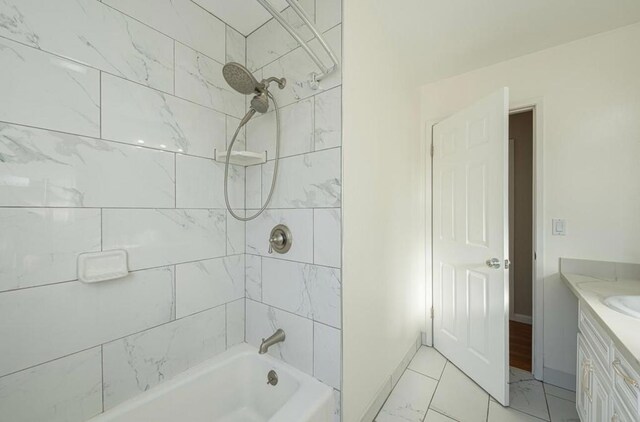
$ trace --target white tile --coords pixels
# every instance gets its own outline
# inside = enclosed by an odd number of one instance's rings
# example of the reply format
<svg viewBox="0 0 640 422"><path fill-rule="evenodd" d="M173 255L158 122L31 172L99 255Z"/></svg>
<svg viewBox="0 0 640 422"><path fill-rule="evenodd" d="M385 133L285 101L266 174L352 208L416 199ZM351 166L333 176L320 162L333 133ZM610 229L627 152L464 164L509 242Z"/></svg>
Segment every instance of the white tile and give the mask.
<svg viewBox="0 0 640 422"><path fill-rule="evenodd" d="M0 123L0 155L4 164L0 168L0 176L5 182L4 189L0 191L0 205L7 206L129 207L174 207L174 159L173 154L68 134Z"/></svg>
<svg viewBox="0 0 640 422"><path fill-rule="evenodd" d="M226 150L231 142L233 136L239 125L241 121L240 119L230 116L226 116ZM246 125L241 127L233 146L233 151L246 150Z"/></svg>
<svg viewBox="0 0 640 422"><path fill-rule="evenodd" d="M259 209L263 205L261 196L262 186L262 165L255 165L253 166L246 167L246 179L245 202L247 208L252 209ZM269 187L271 182L269 181Z"/></svg>
<svg viewBox="0 0 640 422"><path fill-rule="evenodd" d="M268 76L286 77L288 85L282 90L277 90L276 95L280 106L285 106L301 99L306 98L337 86L341 84L341 75L340 68L321 81L319 90L312 89L309 84L309 74L314 73L320 73L319 69L302 48L299 47L267 65L263 69L263 75ZM323 34L339 61L341 56L341 24ZM312 40L308 45L315 51L326 66L330 66L331 62L317 40Z"/></svg>
<svg viewBox="0 0 640 422"><path fill-rule="evenodd" d="M102 78L102 138L159 149L212 158L215 145L224 145L225 131L225 119L224 114L179 98L103 73Z"/></svg>
<svg viewBox="0 0 640 422"><path fill-rule="evenodd" d="M580 420L576 410L576 406L575 402L570 401L559 398L552 396L547 396L547 400L550 414L552 422L580 422Z"/></svg>
<svg viewBox="0 0 640 422"><path fill-rule="evenodd" d="M246 339L248 343L258 347L261 343L261 339L270 336L279 328L284 329L286 336L286 340L271 347L268 353L297 368L308 374L313 375L313 321L248 299L246 303Z"/></svg>
<svg viewBox="0 0 640 422"><path fill-rule="evenodd" d="M245 258L246 264L245 284L246 292L246 297L258 301L262 301L262 257L247 254Z"/></svg>
<svg viewBox="0 0 640 422"><path fill-rule="evenodd" d="M489 405L489 409L488 422L539 422L542 420L526 414L512 408L504 407L495 401L491 401Z"/></svg>
<svg viewBox="0 0 640 422"><path fill-rule="evenodd" d="M103 250L123 248L128 251L129 269L139 269L224 256L226 247L225 220L225 212L221 210L139 209L103 209Z"/></svg>
<svg viewBox="0 0 640 422"><path fill-rule="evenodd" d="M430 406L436 411L461 422L485 422L488 408L489 396L482 389L451 363L447 363ZM461 398L464 398L464 406L459 405Z"/></svg>
<svg viewBox="0 0 640 422"><path fill-rule="evenodd" d="M168 37L94 0L57 0L53 2L44 2L36 0L6 0L0 4L0 12L6 25L0 25L0 35L26 44L76 61L125 78L169 92L173 91L173 41Z"/></svg>
<svg viewBox="0 0 640 422"><path fill-rule="evenodd" d="M226 25L226 52L225 63L234 62L246 65L246 38L242 34L230 27Z"/></svg>
<svg viewBox="0 0 640 422"><path fill-rule="evenodd" d="M283 26L274 19L273 18L250 34L247 38L247 64L250 70L256 70L273 61L285 54L294 49L299 45L295 39L285 30ZM306 42L313 37L312 33L296 13L288 6L281 14L285 21L291 25ZM313 21L315 13L314 0L301 0L300 4L305 11Z"/></svg>
<svg viewBox="0 0 640 422"><path fill-rule="evenodd" d="M315 138L315 151L341 146L342 130L342 104L341 87L337 87L319 94L313 97L315 102L314 110L315 116L315 126L314 130Z"/></svg>
<svg viewBox="0 0 640 422"><path fill-rule="evenodd" d="M226 304L226 320L227 348L231 347L237 344L243 343L245 338L245 299L243 298Z"/></svg>
<svg viewBox="0 0 640 422"><path fill-rule="evenodd" d="M518 382L528 380L535 380L535 379L532 373L527 371L522 370L518 368L513 367L509 367L509 383Z"/></svg>
<svg viewBox="0 0 640 422"><path fill-rule="evenodd" d="M341 392L337 390L334 389L333 394L334 392L334 419L333 417L334 422L340 422L342 421L341 414Z"/></svg>
<svg viewBox="0 0 640 422"><path fill-rule="evenodd" d="M122 279L88 285L80 282L72 282L13 291L0 294L0 321L15 321L15 324L0 324L0 356L0 376L73 353L169 321L173 316L173 268L165 267L157 269L135 272Z"/></svg>
<svg viewBox="0 0 640 422"><path fill-rule="evenodd" d="M14 208L2 208L0 212L0 284L0 291L41 285L77 279L77 255L83 252L100 251L100 209L82 209Z"/></svg>
<svg viewBox="0 0 640 422"><path fill-rule="evenodd" d="M429 409L425 418L424 422L455 422L455 420L441 414L431 409Z"/></svg>
<svg viewBox="0 0 640 422"><path fill-rule="evenodd" d="M176 154L176 204L178 208L226 208L224 197L224 179L225 165L208 158L195 157L181 154ZM244 208L244 167L238 166L230 166L229 171L228 185L229 201L234 208Z"/></svg>
<svg viewBox="0 0 640 422"><path fill-rule="evenodd" d="M0 406L3 420L14 422L46 421L51 422L82 422L102 412L101 348L97 347L0 378Z"/></svg>
<svg viewBox="0 0 640 422"><path fill-rule="evenodd" d="M328 150L322 151L281 159L276 189L269 206L273 208L301 208L324 207L341 207L341 153L339 147ZM273 171L273 160L263 165L262 176L262 195L265 200L268 192Z"/></svg>
<svg viewBox="0 0 640 422"><path fill-rule="evenodd" d="M309 98L279 109L280 121L280 157L286 157L313 151L314 145L313 110L313 99ZM277 132L275 116L275 111L255 117L247 124L247 148L252 151L260 152L267 151L268 160L275 160L275 152Z"/></svg>
<svg viewBox="0 0 640 422"><path fill-rule="evenodd" d="M576 398L576 392L559 387L548 384L543 384L544 389L546 394L557 397L563 399L573 401L575 402Z"/></svg>
<svg viewBox="0 0 640 422"><path fill-rule="evenodd" d="M509 384L510 396L510 407L533 416L549 421L549 415L543 387L541 382L536 380L523 380L525 381L514 382Z"/></svg>
<svg viewBox="0 0 640 422"><path fill-rule="evenodd" d="M262 264L262 294L263 302L272 306L339 328L341 324L341 293L340 270L331 268L276 259L264 258Z"/></svg>
<svg viewBox="0 0 640 422"><path fill-rule="evenodd" d="M246 249L247 253L265 256L270 256L281 257L288 260L313 263L313 210L309 209L275 209L265 211L255 219L247 222L246 229L246 234L247 244ZM268 240L272 229L279 224L283 224L289 227L293 239L291 248L285 255L268 254L269 245ZM255 210L248 210L248 214L255 213Z"/></svg>
<svg viewBox="0 0 640 422"><path fill-rule="evenodd" d="M180 43L176 43L175 60L176 58L175 95L215 109L221 112L241 118L244 114L245 104L245 97L228 86L222 75L222 64Z"/></svg>
<svg viewBox="0 0 640 422"><path fill-rule="evenodd" d="M336 208L329 208L325 209L314 209L314 263L317 264L335 267L341 267L341 210Z"/></svg>
<svg viewBox="0 0 640 422"><path fill-rule="evenodd" d="M316 27L319 31L324 32L342 22L342 0L316 0Z"/></svg>
<svg viewBox="0 0 640 422"><path fill-rule="evenodd" d="M376 422L422 422L428 410L429 404L437 385L437 381L412 371L406 371L402 376L391 393L380 412L375 419Z"/></svg>
<svg viewBox="0 0 640 422"><path fill-rule="evenodd" d="M245 234L246 222L237 219L227 211L227 254L244 254L245 250L246 238ZM234 214L244 218L246 213L245 210L234 209Z"/></svg>
<svg viewBox="0 0 640 422"><path fill-rule="evenodd" d="M338 329L324 325L325 324L314 323L314 377L325 383L337 389L341 389L341 331Z"/></svg>
<svg viewBox="0 0 640 422"><path fill-rule="evenodd" d="M104 3L110 5L185 44L221 62L225 60L225 24L221 21L194 3L188 0L103 0Z"/></svg>
<svg viewBox="0 0 640 422"><path fill-rule="evenodd" d="M225 314L225 307L221 306L161 326L108 343L103 346L104 376L104 410L110 409L125 400L167 380L187 369L225 350L226 337Z"/></svg>
<svg viewBox="0 0 640 422"><path fill-rule="evenodd" d="M446 359L434 348L424 346L419 348L416 354L409 365L409 369L413 370L435 379L439 380L440 378L446 363Z"/></svg>
<svg viewBox="0 0 640 422"><path fill-rule="evenodd" d="M5 39L0 39L0 91L3 99L0 103L0 120L15 123L28 125L97 137L100 135L100 84L98 71Z"/></svg>
<svg viewBox="0 0 640 422"><path fill-rule="evenodd" d="M226 257L176 265L176 317L179 318L230 302L244 297L244 255L235 255Z"/></svg>

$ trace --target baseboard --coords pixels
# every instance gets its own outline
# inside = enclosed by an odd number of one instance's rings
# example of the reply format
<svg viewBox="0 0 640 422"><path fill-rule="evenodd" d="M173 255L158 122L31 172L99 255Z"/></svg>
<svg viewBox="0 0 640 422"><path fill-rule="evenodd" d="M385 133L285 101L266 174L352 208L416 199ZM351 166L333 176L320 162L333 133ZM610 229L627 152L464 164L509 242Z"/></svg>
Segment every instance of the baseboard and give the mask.
<svg viewBox="0 0 640 422"><path fill-rule="evenodd" d="M380 411L389 395L420 347L422 343L422 334L420 334L409 348L400 362L392 373L383 383L371 404L361 420L361 422L372 422Z"/></svg>
<svg viewBox="0 0 640 422"><path fill-rule="evenodd" d="M567 373L557 370L545 367L543 370L543 380L545 383L560 387L568 390L575 391L576 387L576 375Z"/></svg>
<svg viewBox="0 0 640 422"><path fill-rule="evenodd" d="M509 319L513 321L514 321L530 325L532 325L532 316L525 315L521 314L512 314Z"/></svg>

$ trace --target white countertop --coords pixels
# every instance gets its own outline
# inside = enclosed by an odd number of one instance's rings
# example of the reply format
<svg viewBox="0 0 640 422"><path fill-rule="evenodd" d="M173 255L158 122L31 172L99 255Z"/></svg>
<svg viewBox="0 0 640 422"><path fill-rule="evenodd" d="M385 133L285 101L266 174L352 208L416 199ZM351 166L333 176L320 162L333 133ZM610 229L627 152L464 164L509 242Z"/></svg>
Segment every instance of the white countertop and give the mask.
<svg viewBox="0 0 640 422"><path fill-rule="evenodd" d="M603 300L609 296L622 295L640 295L640 280L608 280L582 275L570 273L561 273L561 277L573 292L588 309L611 338L616 346L635 369L640 373L640 320L615 311L604 304Z"/></svg>

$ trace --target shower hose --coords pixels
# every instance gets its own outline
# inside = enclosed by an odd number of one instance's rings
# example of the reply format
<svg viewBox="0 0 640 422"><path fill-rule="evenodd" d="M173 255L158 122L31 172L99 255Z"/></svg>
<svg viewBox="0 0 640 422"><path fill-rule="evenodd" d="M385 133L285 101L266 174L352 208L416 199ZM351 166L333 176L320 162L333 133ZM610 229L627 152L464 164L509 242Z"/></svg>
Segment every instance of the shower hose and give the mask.
<svg viewBox="0 0 640 422"><path fill-rule="evenodd" d="M279 160L280 156L280 127L279 108L277 103L272 94L268 92L267 94L274 104L276 123L276 137L275 160L274 167L270 189L266 200L258 212L248 217L244 217L237 215L231 207L228 195L228 176L231 152L238 135L243 125L244 124L239 124L231 140L225 160L224 187L224 195L226 206L230 214L236 219L242 221L249 221L254 219L264 212L272 197L278 173Z"/></svg>

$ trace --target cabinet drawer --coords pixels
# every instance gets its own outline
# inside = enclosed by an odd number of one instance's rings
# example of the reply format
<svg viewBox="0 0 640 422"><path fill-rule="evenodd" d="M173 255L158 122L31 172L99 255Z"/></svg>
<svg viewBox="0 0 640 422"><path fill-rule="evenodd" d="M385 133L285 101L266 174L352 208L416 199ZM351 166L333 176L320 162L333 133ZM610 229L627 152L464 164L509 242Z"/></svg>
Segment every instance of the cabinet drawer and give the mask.
<svg viewBox="0 0 640 422"><path fill-rule="evenodd" d="M614 393L631 412L637 420L640 420L640 410L639 406L640 394L640 375L632 368L624 357L620 353L617 349L614 349L612 364L610 366L613 378Z"/></svg>
<svg viewBox="0 0 640 422"><path fill-rule="evenodd" d="M609 338L604 331L587 310L583 306L580 302L579 319L579 329L585 338L585 340L591 347L594 353L594 358L598 360L600 364L603 368L608 368L610 364L611 348L611 344ZM607 373L608 378L611 375Z"/></svg>

